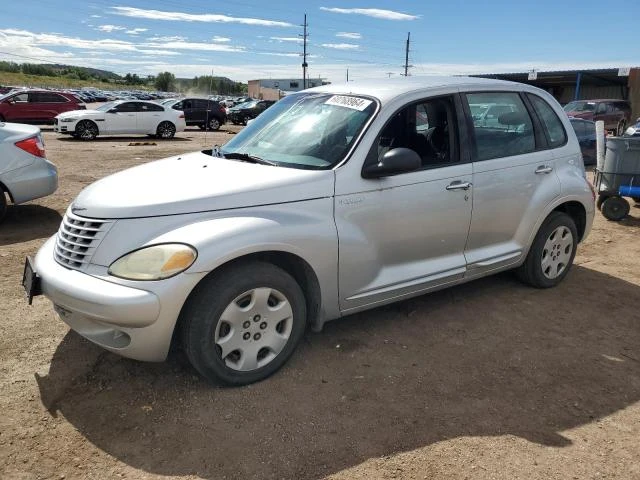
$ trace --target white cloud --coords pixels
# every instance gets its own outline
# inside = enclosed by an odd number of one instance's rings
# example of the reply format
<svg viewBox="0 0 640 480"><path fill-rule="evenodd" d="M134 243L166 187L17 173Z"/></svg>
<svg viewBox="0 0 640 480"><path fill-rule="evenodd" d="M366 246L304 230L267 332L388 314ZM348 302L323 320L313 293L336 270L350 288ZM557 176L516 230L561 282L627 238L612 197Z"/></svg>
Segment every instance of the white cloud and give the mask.
<svg viewBox="0 0 640 480"><path fill-rule="evenodd" d="M230 42L231 40L231 39L227 37L217 36L217 35L212 38L213 43L214 42L223 43Z"/></svg>
<svg viewBox="0 0 640 480"><path fill-rule="evenodd" d="M286 57L300 57L301 55L302 54L296 53L290 53L270 52L258 52L259 55L275 56Z"/></svg>
<svg viewBox="0 0 640 480"><path fill-rule="evenodd" d="M95 28L98 30L103 32L110 33L114 31L117 31L126 30L126 27L112 25L106 24L108 25L101 25Z"/></svg>
<svg viewBox="0 0 640 480"><path fill-rule="evenodd" d="M167 42L182 41L186 41L188 37L180 36L153 36L155 37L150 37L147 39L148 41L159 42Z"/></svg>
<svg viewBox="0 0 640 480"><path fill-rule="evenodd" d="M270 37L270 40L274 40L280 42L293 42L298 43L302 42L302 39L298 37Z"/></svg>
<svg viewBox="0 0 640 480"><path fill-rule="evenodd" d="M355 50L359 48L359 45L355 44L345 43L333 44L335 43L324 43L319 46L326 48L336 49L343 50Z"/></svg>
<svg viewBox="0 0 640 480"><path fill-rule="evenodd" d="M101 15L97 15L93 14L95 15L90 15L91 18L102 18L102 16Z"/></svg>
<svg viewBox="0 0 640 480"><path fill-rule="evenodd" d="M124 32L130 35L137 35L140 33L142 33L148 31L148 29L146 28L132 28L134 29L127 30Z"/></svg>
<svg viewBox="0 0 640 480"><path fill-rule="evenodd" d="M218 14L193 14L181 12L174 12L154 10L142 9L131 7L111 7L114 14L130 17L159 20L194 22L221 23L234 23L250 25L286 27L293 27L294 25L288 22L276 21L255 18L235 17Z"/></svg>
<svg viewBox="0 0 640 480"><path fill-rule="evenodd" d="M186 42L182 41L170 41L172 42L154 43L144 43L139 45L143 47L162 48L185 50L213 51L220 52L244 52L246 47L223 44L209 43Z"/></svg>
<svg viewBox="0 0 640 480"><path fill-rule="evenodd" d="M420 17L416 15L407 14L390 10L370 8L351 8L347 9L343 8L338 8L320 7L320 10L336 13L347 14L355 14L367 16L379 19L392 20L415 20Z"/></svg>
<svg viewBox="0 0 640 480"><path fill-rule="evenodd" d="M336 34L336 38L337 37L352 39L361 39L362 37L363 36L359 33L353 32L340 32Z"/></svg>

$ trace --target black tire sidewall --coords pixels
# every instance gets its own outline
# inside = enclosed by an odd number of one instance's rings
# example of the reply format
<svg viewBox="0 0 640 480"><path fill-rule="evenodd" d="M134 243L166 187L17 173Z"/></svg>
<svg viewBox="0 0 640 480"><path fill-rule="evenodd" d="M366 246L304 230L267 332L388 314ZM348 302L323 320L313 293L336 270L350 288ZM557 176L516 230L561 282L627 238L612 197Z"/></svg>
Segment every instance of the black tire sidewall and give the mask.
<svg viewBox="0 0 640 480"><path fill-rule="evenodd" d="M550 288L559 284L565 277L571 269L577 251L578 237L577 229L574 220L568 215L561 212L553 212L545 221L539 230L533 243L526 261L530 282L535 286L539 288ZM546 241L553 231L560 226L566 226L570 230L574 240L570 259L564 271L556 278L550 279L544 275L541 264L542 254Z"/></svg>
<svg viewBox="0 0 640 480"><path fill-rule="evenodd" d="M306 326L306 305L304 295L299 285L287 272L271 264L260 262L252 262L223 270L203 280L192 294L183 310L184 318L182 336L183 347L191 363L198 372L212 382L230 385L244 385L265 379L280 369L292 354L303 336ZM292 307L293 319L292 331L289 341L281 352L269 364L250 372L240 372L227 367L215 348L214 337L220 316L226 307L239 295L254 288L271 287L281 292L287 299Z"/></svg>
<svg viewBox="0 0 640 480"><path fill-rule="evenodd" d="M213 118L209 120L208 127L210 130L215 131L219 130L221 124L219 120L214 118ZM216 122L217 124L218 125L214 128L212 125L212 122Z"/></svg>
<svg viewBox="0 0 640 480"><path fill-rule="evenodd" d="M4 220L8 209L8 203L6 198L6 194L2 188L0 186L0 223Z"/></svg>
<svg viewBox="0 0 640 480"><path fill-rule="evenodd" d="M174 137L176 132L176 129L174 124L168 121L162 121L158 126L156 130L156 134L158 138L165 139L170 139ZM161 127L166 124L170 124L173 128L173 131L171 135L166 137L161 134L163 133L160 133Z"/></svg>
<svg viewBox="0 0 640 480"><path fill-rule="evenodd" d="M97 126L95 123L89 120L82 120L78 125L78 126L82 125L85 126L85 129L93 129L95 133L91 138L84 138L81 134L77 134L77 138L81 140L89 141L95 139L97 136L99 132ZM77 132L77 128L76 126L76 130Z"/></svg>

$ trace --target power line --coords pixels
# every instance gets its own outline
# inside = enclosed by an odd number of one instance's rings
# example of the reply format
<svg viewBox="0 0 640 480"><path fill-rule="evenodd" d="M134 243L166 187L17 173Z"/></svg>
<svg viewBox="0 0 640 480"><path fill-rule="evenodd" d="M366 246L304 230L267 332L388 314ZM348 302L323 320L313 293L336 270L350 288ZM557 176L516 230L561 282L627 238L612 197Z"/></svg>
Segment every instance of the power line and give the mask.
<svg viewBox="0 0 640 480"><path fill-rule="evenodd" d="M304 20L303 29L304 27L302 38L303 36L303 61L302 65L303 77L303 89L306 89L307 69L308 65L307 60L307 40L308 36L307 29L308 26L307 21L307 17L306 12L304 16Z"/></svg>

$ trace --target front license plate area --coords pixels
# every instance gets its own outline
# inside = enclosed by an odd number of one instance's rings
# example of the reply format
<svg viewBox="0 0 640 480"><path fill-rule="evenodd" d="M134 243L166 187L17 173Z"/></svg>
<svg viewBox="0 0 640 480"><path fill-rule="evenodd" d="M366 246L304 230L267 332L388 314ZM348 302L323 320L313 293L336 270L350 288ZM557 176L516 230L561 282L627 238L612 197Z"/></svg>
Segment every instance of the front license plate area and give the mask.
<svg viewBox="0 0 640 480"><path fill-rule="evenodd" d="M25 263L22 281L22 285L25 290L26 295L29 305L31 305L34 296L37 296L42 294L40 278L35 271L33 267L33 263L30 257L26 256Z"/></svg>

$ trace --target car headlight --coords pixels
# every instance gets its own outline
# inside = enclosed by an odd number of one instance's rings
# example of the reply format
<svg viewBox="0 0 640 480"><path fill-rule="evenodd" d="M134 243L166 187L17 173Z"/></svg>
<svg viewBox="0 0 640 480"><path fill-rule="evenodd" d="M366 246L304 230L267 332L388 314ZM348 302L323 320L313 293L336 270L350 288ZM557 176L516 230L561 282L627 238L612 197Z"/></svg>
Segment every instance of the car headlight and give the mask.
<svg viewBox="0 0 640 480"><path fill-rule="evenodd" d="M74 122L78 120L78 118L74 118L66 117L68 118L64 118L60 119L60 122Z"/></svg>
<svg viewBox="0 0 640 480"><path fill-rule="evenodd" d="M108 271L110 275L130 280L161 280L177 275L191 266L197 257L197 251L188 244L161 244L143 248L126 254L111 264Z"/></svg>

